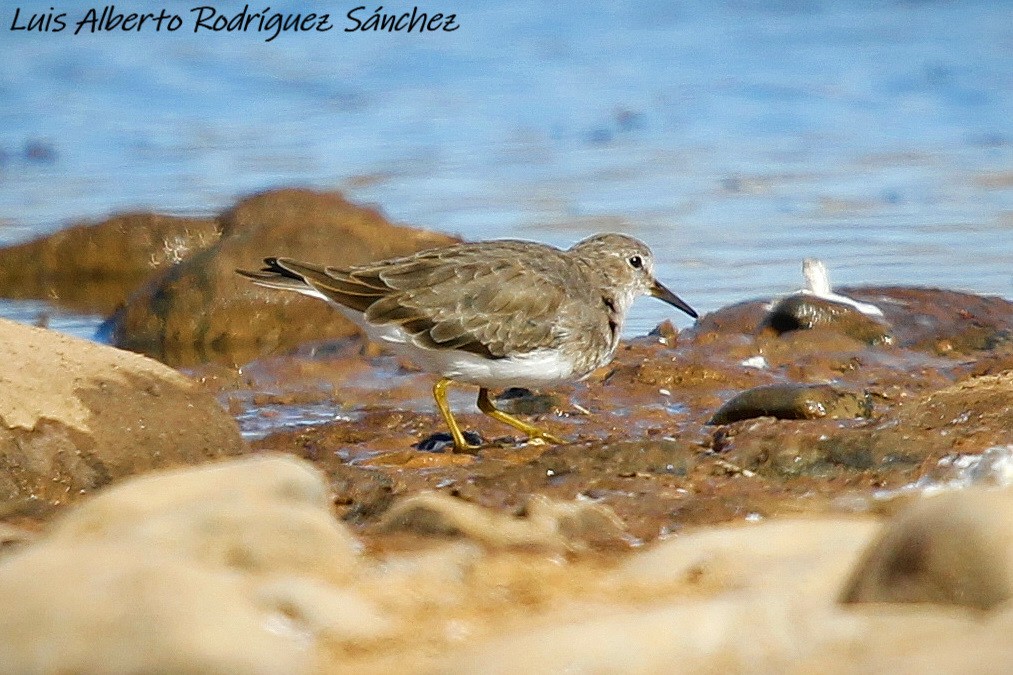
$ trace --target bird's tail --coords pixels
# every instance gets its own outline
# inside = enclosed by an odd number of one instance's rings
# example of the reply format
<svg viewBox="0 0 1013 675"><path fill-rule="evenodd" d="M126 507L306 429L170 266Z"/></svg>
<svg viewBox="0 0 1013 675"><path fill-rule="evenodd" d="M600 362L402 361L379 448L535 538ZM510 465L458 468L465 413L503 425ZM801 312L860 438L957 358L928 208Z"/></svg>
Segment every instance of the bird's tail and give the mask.
<svg viewBox="0 0 1013 675"><path fill-rule="evenodd" d="M279 258L273 257L264 258L264 266L261 270L253 271L237 269L238 274L252 280L257 285L269 288L302 292L312 288L306 281L304 277L286 268Z"/></svg>

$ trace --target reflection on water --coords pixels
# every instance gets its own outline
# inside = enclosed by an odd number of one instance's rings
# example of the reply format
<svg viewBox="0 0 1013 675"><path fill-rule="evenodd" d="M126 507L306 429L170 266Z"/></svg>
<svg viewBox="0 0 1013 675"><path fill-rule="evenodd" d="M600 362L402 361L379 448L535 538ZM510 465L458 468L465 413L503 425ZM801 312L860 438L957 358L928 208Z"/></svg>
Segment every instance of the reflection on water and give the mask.
<svg viewBox="0 0 1013 675"><path fill-rule="evenodd" d="M235 416L243 438L248 441L259 440L272 434L341 421L350 422L359 418L359 413L336 413L333 402L289 404L291 403L271 403L259 405L252 402L252 397L247 397L239 412ZM237 398L233 394L231 401L233 405L239 405Z"/></svg>
<svg viewBox="0 0 1013 675"><path fill-rule="evenodd" d="M298 184L345 190L354 200L377 203L396 220L475 238L517 236L566 245L597 230L621 230L645 238L656 251L661 279L703 312L739 300L800 287L798 267L804 256L825 259L837 284L900 283L948 287L1013 297L1013 143L1010 31L1013 4L990 2L816 2L812 0L604 3L490 1L457 3L459 31L423 36L330 33L280 36L268 45L254 35L133 34L89 35L5 33L0 53L0 243L56 229L72 218L95 217L131 207L200 214L226 207L237 195L272 186ZM665 305L643 300L634 311L628 333L642 333L670 313ZM340 3L290 0L271 4L280 11L348 11ZM19 2L22 12L47 11L51 3ZM219 11L239 10L243 3L220 2ZM0 21L10 24L10 6L0 9Z"/></svg>

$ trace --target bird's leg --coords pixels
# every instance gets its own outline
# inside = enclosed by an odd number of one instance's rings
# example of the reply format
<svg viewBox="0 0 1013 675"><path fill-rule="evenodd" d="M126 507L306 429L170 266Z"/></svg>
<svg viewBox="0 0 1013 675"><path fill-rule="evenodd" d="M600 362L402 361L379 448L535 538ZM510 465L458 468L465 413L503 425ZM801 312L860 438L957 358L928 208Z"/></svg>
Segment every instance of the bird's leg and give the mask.
<svg viewBox="0 0 1013 675"><path fill-rule="evenodd" d="M454 449L459 452L476 449L480 447L469 444L466 440L459 426L453 416L447 398L447 388L452 381L446 378L442 378L434 384L433 393L437 406L447 425L448 426L454 442Z"/></svg>
<svg viewBox="0 0 1013 675"><path fill-rule="evenodd" d="M526 433L531 438L535 438L556 444L562 444L566 442L535 426L520 420L496 408L489 397L488 389L480 387L477 405L482 412L496 420L506 424Z"/></svg>

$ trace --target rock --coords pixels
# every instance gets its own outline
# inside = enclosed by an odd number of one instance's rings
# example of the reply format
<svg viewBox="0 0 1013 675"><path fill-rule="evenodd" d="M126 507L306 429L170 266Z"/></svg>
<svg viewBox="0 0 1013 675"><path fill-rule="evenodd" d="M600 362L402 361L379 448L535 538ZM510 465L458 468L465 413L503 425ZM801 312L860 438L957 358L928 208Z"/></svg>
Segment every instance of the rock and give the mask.
<svg viewBox="0 0 1013 675"><path fill-rule="evenodd" d="M828 329L870 345L892 343L890 327L882 318L884 313L875 304L859 302L852 298L832 292L827 268L823 261L807 257L802 265L805 288L774 303L760 323L761 330L770 329L779 335L787 332L819 328Z"/></svg>
<svg viewBox="0 0 1013 675"><path fill-rule="evenodd" d="M180 373L144 357L50 331L0 319L0 405L0 513L29 515L69 501L119 478L150 469L205 462L210 458L239 453L244 447L234 420L223 410L216 400Z"/></svg>
<svg viewBox="0 0 1013 675"><path fill-rule="evenodd" d="M878 526L871 520L827 520L796 520L712 528L681 536L624 561L598 588L610 588L622 602L598 605L582 613L558 599L541 617L505 633L497 633L450 656L434 671L451 673L572 672L660 673L665 672L808 672L818 664L822 673L836 651L847 653L868 637L864 627L835 608L833 600L841 579Z"/></svg>
<svg viewBox="0 0 1013 675"><path fill-rule="evenodd" d="M998 297L938 289L898 287L858 287L842 290L854 298L874 303L882 309L886 319L892 327L896 345L943 356L961 357L982 352L988 352L1013 342L1013 301Z"/></svg>
<svg viewBox="0 0 1013 675"><path fill-rule="evenodd" d="M0 561L0 662L8 672L56 672L315 673L389 637L395 624L373 601L346 585L358 560L358 542L333 518L326 481L309 463L288 456L272 455L144 476L104 491L60 517L43 540Z"/></svg>
<svg viewBox="0 0 1013 675"><path fill-rule="evenodd" d="M600 546L622 542L624 535L624 525L611 510L602 505L585 502L558 502L539 495L532 496L525 508L525 518L516 518L436 492L423 492L396 502L385 515L379 527L383 531L408 531L424 535L460 536L494 547L517 547L536 546L562 550L583 550L591 546Z"/></svg>
<svg viewBox="0 0 1013 675"><path fill-rule="evenodd" d="M36 538L34 533L7 523L0 522L0 556L7 555L19 549Z"/></svg>
<svg viewBox="0 0 1013 675"><path fill-rule="evenodd" d="M249 458L192 469L183 469L142 476L103 491L55 521L47 541L73 543L101 540L132 545L251 573L266 572L309 575L332 581L345 581L355 561L358 545L332 515L330 493L318 474L307 464L285 455Z"/></svg>
<svg viewBox="0 0 1013 675"><path fill-rule="evenodd" d="M864 546L881 529L881 525L871 518L835 519L784 518L753 524L729 524L695 531L657 545L625 561L618 571L616 580L629 595L646 599L666 594L686 594L717 596L729 592L739 594L780 593L802 587L821 598L832 599L838 592L840 581L854 566Z"/></svg>
<svg viewBox="0 0 1013 675"><path fill-rule="evenodd" d="M76 310L105 314L114 310L146 279L155 273L180 261L217 241L220 235L219 222L210 218L186 218L150 213L120 214L98 223L81 223L37 240L0 249L0 297L44 300Z"/></svg>
<svg viewBox="0 0 1013 675"><path fill-rule="evenodd" d="M285 188L244 199L221 217L224 233L220 242L150 280L104 327L115 345L155 357L171 365L186 365L213 360L239 365L264 354L287 350L307 341L339 338L355 334L355 326L323 302L296 294L273 291L255 286L235 273L236 268L259 269L264 257L278 255L339 266L410 254L421 249L447 245L457 241L449 236L393 225L375 210L353 205L336 193Z"/></svg>
<svg viewBox="0 0 1013 675"><path fill-rule="evenodd" d="M895 519L866 553L845 588L841 600L846 603L886 602L891 603L928 603L958 605L988 611L1013 597L1013 491L991 492L970 490L943 494L921 499Z"/></svg>
<svg viewBox="0 0 1013 675"><path fill-rule="evenodd" d="M851 287L838 289L850 298L877 306L883 313L883 319L893 337L893 346L945 356L958 357L996 350L1013 342L1013 301L998 297L938 289L903 287ZM770 323L770 300L752 300L722 308L706 315L680 336L681 342L711 333L749 335ZM791 319L800 329L810 324L814 332L819 332L819 320L836 321L833 310L828 315L812 307L812 316ZM859 318L855 328L844 329L863 342L875 337L879 329L872 325L862 328L863 322ZM805 296L789 296L793 303L804 303ZM793 315L799 313L797 308L788 313Z"/></svg>
<svg viewBox="0 0 1013 675"><path fill-rule="evenodd" d="M756 387L740 393L724 404L708 422L712 425L722 425L740 420L763 416L770 416L782 419L848 419L870 416L872 408L871 398L867 395L861 395L839 390L829 385L811 385L784 383Z"/></svg>
<svg viewBox="0 0 1013 675"><path fill-rule="evenodd" d="M0 597L6 610L0 614L0 662L11 673L137 673L141 672L210 673L311 673L313 653L307 649L305 637L277 606L259 602L248 591L245 580L225 571L198 567L181 560L164 557L141 549L108 545L37 546L0 564Z"/></svg>
<svg viewBox="0 0 1013 675"><path fill-rule="evenodd" d="M1013 444L1013 370L1001 374L973 377L919 397L909 405L902 407L892 419L884 421L873 433L875 445L883 451L905 452L912 454L967 452L977 454L990 447Z"/></svg>
<svg viewBox="0 0 1013 675"><path fill-rule="evenodd" d="M880 319L865 314L851 305L809 294L799 294L786 297L774 304L760 324L761 329L770 329L779 334L797 330L808 330L816 328L826 328L871 345L890 344L893 340L889 326Z"/></svg>

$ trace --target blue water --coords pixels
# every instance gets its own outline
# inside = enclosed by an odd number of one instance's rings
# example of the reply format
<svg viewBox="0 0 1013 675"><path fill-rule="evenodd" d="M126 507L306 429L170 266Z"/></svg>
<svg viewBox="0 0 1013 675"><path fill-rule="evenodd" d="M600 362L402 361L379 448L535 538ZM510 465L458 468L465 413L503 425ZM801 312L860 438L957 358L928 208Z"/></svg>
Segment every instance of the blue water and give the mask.
<svg viewBox="0 0 1013 675"><path fill-rule="evenodd" d="M344 33L344 14L357 3L304 0L270 3L277 12L330 12L336 28L327 33L283 34L269 44L258 34L164 33L71 35L88 4L8 2L0 10L0 244L18 241L60 228L70 221L137 207L186 214L215 212L250 191L289 184L343 189L353 200L377 204L394 220L477 239L505 236L568 244L598 230L621 230L643 238L655 248L662 279L700 311L799 287L802 257L823 257L839 284L918 284L1013 296L1013 2L749 0L608 3L440 0L423 8L457 14L458 31L420 35ZM10 32L15 5L28 12L67 11L71 26L61 34ZM642 333L672 312L663 304L645 299L636 306L628 333ZM189 7L207 3L234 15L243 2L164 3L191 23ZM155 2L117 2L120 12L158 10ZM63 325L57 312L49 325L87 333L78 315ZM26 315L25 305L5 303L0 315ZM386 2L383 11L410 11L411 4Z"/></svg>

